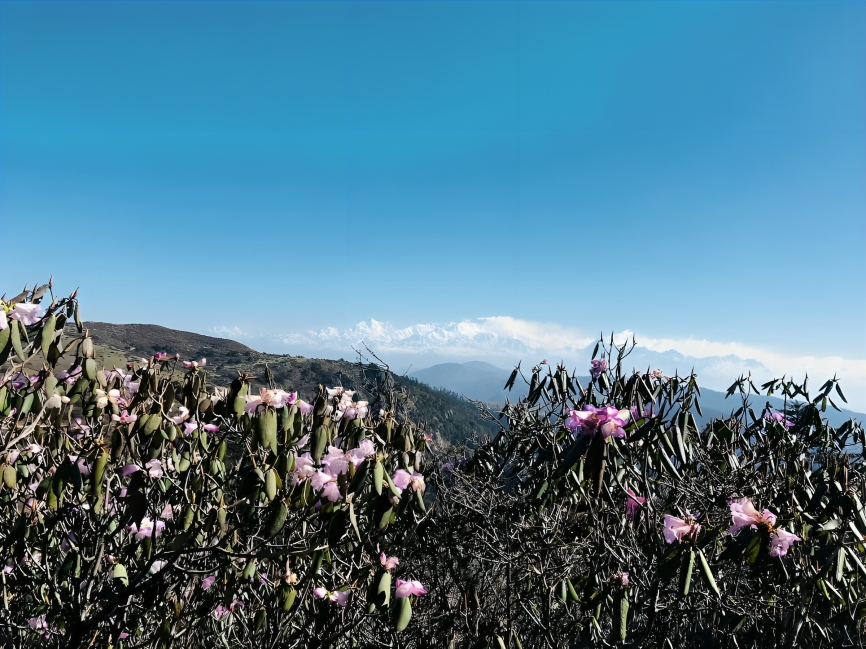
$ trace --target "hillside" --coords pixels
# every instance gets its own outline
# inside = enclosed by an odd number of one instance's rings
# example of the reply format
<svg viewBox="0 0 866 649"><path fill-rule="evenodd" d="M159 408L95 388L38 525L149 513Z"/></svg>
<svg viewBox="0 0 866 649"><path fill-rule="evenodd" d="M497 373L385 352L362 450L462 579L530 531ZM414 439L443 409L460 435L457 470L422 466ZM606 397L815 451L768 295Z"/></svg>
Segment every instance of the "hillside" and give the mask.
<svg viewBox="0 0 866 649"><path fill-rule="evenodd" d="M298 391L302 398L311 399L317 392L317 385L357 387L359 366L355 363L341 360L313 359L297 356L260 353L236 341L175 330L156 325L85 322L84 327L89 329L102 359L109 365L123 360L134 360L163 351L173 354L179 353L183 360L206 358L209 375L216 385L227 385L241 370L250 373L260 379L254 382L254 389L264 385L265 365L272 371L276 385ZM496 430L493 424L483 421L472 404L453 392L432 387L411 378L404 377L398 381L407 390L413 419L426 422L432 432L450 443L456 443L476 433L480 435Z"/></svg>

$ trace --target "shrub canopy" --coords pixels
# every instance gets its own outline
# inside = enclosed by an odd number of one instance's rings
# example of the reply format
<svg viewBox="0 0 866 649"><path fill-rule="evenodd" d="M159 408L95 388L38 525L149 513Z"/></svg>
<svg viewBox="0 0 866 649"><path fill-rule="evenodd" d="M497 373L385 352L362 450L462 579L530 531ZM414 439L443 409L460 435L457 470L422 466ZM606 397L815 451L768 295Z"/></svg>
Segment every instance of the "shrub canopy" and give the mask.
<svg viewBox="0 0 866 649"><path fill-rule="evenodd" d="M507 387L526 380L529 396L494 413L478 406L499 433L454 446L434 441L394 398L398 384L385 366L364 365L364 394L323 386L306 401L264 377L241 374L227 387L210 384L206 361L158 354L120 368L98 367L92 340L79 322L77 297L55 298L49 284L0 303L0 362L6 369L0 391L0 557L3 583L0 634L3 646L211 647L216 646L669 647L860 647L866 584L866 518L862 428L853 420L834 430L821 414L844 396L835 377L811 392L808 382L782 378L759 386L742 376L729 388L733 414L702 427L698 378L628 371L629 345L599 342L585 387L565 368L542 364L525 373L516 368ZM784 408L761 407L762 395L783 395ZM65 336L66 321L78 323L79 336Z"/></svg>

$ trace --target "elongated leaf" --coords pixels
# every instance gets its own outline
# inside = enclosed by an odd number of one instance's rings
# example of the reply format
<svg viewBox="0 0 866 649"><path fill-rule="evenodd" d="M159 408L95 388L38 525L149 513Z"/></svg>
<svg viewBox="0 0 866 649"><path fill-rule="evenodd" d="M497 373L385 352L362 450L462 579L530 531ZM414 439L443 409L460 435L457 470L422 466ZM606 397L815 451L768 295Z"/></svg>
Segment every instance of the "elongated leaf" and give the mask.
<svg viewBox="0 0 866 649"><path fill-rule="evenodd" d="M703 573L706 580L711 589L715 592L717 596L721 596L721 595L714 576L706 558L703 552L699 549L697 552Z"/></svg>

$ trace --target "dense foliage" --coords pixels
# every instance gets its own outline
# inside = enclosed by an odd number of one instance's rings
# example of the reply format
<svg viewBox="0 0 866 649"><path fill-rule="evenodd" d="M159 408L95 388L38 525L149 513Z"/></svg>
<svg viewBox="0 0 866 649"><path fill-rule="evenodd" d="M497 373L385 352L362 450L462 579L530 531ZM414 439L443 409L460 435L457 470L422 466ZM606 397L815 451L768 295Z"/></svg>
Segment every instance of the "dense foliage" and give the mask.
<svg viewBox="0 0 866 649"><path fill-rule="evenodd" d="M426 436L390 407L391 377L380 375L376 401L368 403L342 387L320 390L310 404L274 386L250 395L251 376L242 373L226 389L209 384L206 360L184 361L160 352L124 368L99 368L94 360L92 339L86 333L68 342L62 335L67 318L80 324L76 297L48 301L49 285L0 303L0 361L12 363L0 389L0 440L3 486L0 496L0 548L4 601L0 613L0 642L5 646L235 646L312 646L344 637L383 639L403 630L411 622L412 600L425 594L406 561L398 564L399 553L424 511L424 477L419 471ZM58 361L69 354L75 358L69 371L56 372ZM30 375L20 370L38 356L42 370Z"/></svg>
<svg viewBox="0 0 866 649"><path fill-rule="evenodd" d="M693 415L701 411L697 378L625 372L629 346L597 346L589 384L584 388L564 368L534 367L528 380L529 396L490 418L501 421L502 431L472 453L442 461L431 479L437 490L436 505L422 527L417 563L431 594L416 637L454 638L461 645L576 647L622 644L639 647L690 647L861 646L861 621L866 612L866 519L863 457L846 452L862 450L863 430L853 420L836 431L821 420L821 411L843 394L834 378L812 395L807 382L772 381L759 388L743 376L728 391L743 404L732 417L698 429ZM757 413L749 406L761 392L792 399L790 409ZM516 369L510 384L522 376Z"/></svg>
<svg viewBox="0 0 866 649"><path fill-rule="evenodd" d="M508 383L527 382L526 397L487 417L495 434L458 447L438 445L408 418L393 378L385 367L362 366L357 391L323 386L305 400L280 388L266 368L258 393L244 372L225 386L211 383L207 363L156 353L124 368L96 366L92 339L79 323L77 298L54 299L47 285L0 303L0 362L6 370L0 390L0 560L4 601L0 611L0 642L4 647L181 646L697 647L860 647L866 596L866 525L863 430L855 421L833 429L821 415L844 396L834 377L813 393L808 384L782 378L759 386L742 376L728 392L742 406L729 417L699 427L700 393L696 378L627 371L630 346L599 343L586 386L564 368L538 365L525 375L517 368ZM759 394L783 396L783 408L754 410ZM64 335L66 321L78 323L79 336Z"/></svg>

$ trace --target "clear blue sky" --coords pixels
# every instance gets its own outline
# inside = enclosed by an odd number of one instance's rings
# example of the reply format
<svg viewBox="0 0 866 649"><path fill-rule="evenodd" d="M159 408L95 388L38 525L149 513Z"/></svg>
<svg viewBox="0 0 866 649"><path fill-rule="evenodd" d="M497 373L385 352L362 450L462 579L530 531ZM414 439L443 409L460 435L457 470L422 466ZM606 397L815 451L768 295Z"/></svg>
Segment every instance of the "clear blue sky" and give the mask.
<svg viewBox="0 0 866 649"><path fill-rule="evenodd" d="M553 321L594 331L629 328L657 336L694 336L851 357L866 357L866 22L866 3L814 2L407 3L3 2L0 6L0 222L3 290L54 275L63 291L81 285L85 317L120 322L151 322L200 331L226 324L262 334L347 325L371 317L401 325L497 315Z"/></svg>

